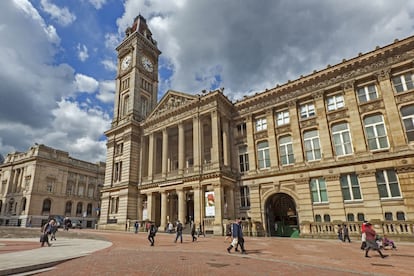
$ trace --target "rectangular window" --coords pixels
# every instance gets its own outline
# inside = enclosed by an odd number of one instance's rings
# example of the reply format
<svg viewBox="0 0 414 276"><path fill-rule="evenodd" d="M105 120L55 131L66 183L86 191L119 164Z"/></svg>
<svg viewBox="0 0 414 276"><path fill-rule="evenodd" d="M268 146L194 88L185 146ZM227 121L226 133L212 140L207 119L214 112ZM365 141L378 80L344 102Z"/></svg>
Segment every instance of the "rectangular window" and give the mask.
<svg viewBox="0 0 414 276"><path fill-rule="evenodd" d="M309 118L315 116L315 108L313 103L309 103L300 106L300 118L303 119Z"/></svg>
<svg viewBox="0 0 414 276"><path fill-rule="evenodd" d="M321 150L319 140L318 131L316 130L312 130L304 133L305 157L306 156L306 161L311 161L320 160L321 158Z"/></svg>
<svg viewBox="0 0 414 276"><path fill-rule="evenodd" d="M358 88L357 91L358 99L360 103L364 103L378 98L378 96L375 84L373 84Z"/></svg>
<svg viewBox="0 0 414 276"><path fill-rule="evenodd" d="M348 128L348 124L346 123L341 123L332 126L332 137L335 150L337 156L341 156L345 155L352 154L353 151L351 138L350 136L350 132Z"/></svg>
<svg viewBox="0 0 414 276"><path fill-rule="evenodd" d="M237 127L237 135L238 137L242 137L246 136L247 132L246 134L246 123L240 123L242 124L238 124Z"/></svg>
<svg viewBox="0 0 414 276"><path fill-rule="evenodd" d="M324 178L312 178L310 181L310 187L312 198L312 202L315 203L327 203L328 201L327 189L326 184Z"/></svg>
<svg viewBox="0 0 414 276"><path fill-rule="evenodd" d="M263 169L270 168L270 159L269 146L267 141L263 141L263 142L258 143L257 148L258 146L258 165L259 169Z"/></svg>
<svg viewBox="0 0 414 276"><path fill-rule="evenodd" d="M276 118L276 125L279 126L287 124L291 123L290 122L289 111L287 110L283 111L281 111L277 113Z"/></svg>
<svg viewBox="0 0 414 276"><path fill-rule="evenodd" d="M397 198L401 197L401 195L397 176L394 169L386 169L384 170L378 170L376 173L376 180L380 197L381 199L386 198Z"/></svg>
<svg viewBox="0 0 414 276"><path fill-rule="evenodd" d="M242 186L244 187L240 187L240 202L242 203L239 205L243 208L249 208L250 206L250 200L249 187L247 186Z"/></svg>
<svg viewBox="0 0 414 276"><path fill-rule="evenodd" d="M394 87L394 88L396 91L398 93L410 90L414 88L413 81L413 76L411 73L407 73L399 76L393 77L392 80Z"/></svg>
<svg viewBox="0 0 414 276"><path fill-rule="evenodd" d="M294 163L294 159L293 148L292 139L290 135L288 135L279 138L279 152L282 166L283 165L289 165Z"/></svg>
<svg viewBox="0 0 414 276"><path fill-rule="evenodd" d="M265 118L258 118L256 121L256 131L262 131L267 129L267 119Z"/></svg>
<svg viewBox="0 0 414 276"><path fill-rule="evenodd" d="M122 171L122 161L118 162L117 161L114 165L114 182L118 182L121 181Z"/></svg>
<svg viewBox="0 0 414 276"><path fill-rule="evenodd" d="M249 170L248 154L247 150L247 146L242 146L240 147L239 148L239 156L240 172L244 172Z"/></svg>
<svg viewBox="0 0 414 276"><path fill-rule="evenodd" d="M341 175L340 177L340 181L342 193L344 201L362 200L361 194L360 187L357 175L354 173L350 173L352 174Z"/></svg>
<svg viewBox="0 0 414 276"><path fill-rule="evenodd" d="M371 116L364 118L364 123L366 134L366 135L368 146L370 150L374 150L385 149L389 147L387 135L385 125L383 121L383 116L381 115L373 115L375 116Z"/></svg>
<svg viewBox="0 0 414 276"><path fill-rule="evenodd" d="M345 107L344 98L342 94L337 94L339 95L335 95L327 97L327 107L328 111L338 110L339 109Z"/></svg>
<svg viewBox="0 0 414 276"><path fill-rule="evenodd" d="M404 126L407 139L408 142L410 142L414 141L414 105L408 105L410 106L405 106L401 108L401 114Z"/></svg>

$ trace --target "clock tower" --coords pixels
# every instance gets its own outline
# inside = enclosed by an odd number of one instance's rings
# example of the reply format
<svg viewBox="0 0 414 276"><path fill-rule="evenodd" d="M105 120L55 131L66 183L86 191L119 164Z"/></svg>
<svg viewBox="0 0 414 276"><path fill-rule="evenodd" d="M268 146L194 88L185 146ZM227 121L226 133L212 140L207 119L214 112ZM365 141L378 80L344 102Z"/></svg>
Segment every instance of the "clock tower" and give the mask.
<svg viewBox="0 0 414 276"><path fill-rule="evenodd" d="M106 131L107 141L107 154L105 179L101 193L101 209L99 227L103 229L122 229L132 221L141 220L140 216L142 205L140 201L138 186L139 174L142 130L141 123L155 107L157 103L158 85L158 58L161 53L143 16L139 15L135 19L131 27L126 28L124 39L116 49L118 53L118 61L114 107L114 115L110 130Z"/></svg>

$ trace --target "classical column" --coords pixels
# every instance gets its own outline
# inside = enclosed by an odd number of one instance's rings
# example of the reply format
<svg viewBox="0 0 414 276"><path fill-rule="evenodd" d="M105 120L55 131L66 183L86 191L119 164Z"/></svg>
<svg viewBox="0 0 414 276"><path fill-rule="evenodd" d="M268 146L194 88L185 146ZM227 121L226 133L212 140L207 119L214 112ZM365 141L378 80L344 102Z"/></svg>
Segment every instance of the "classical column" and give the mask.
<svg viewBox="0 0 414 276"><path fill-rule="evenodd" d="M364 132L361 121L361 117L359 111L358 104L354 87L354 81L349 81L351 82L344 83L343 86L345 104L348 109L349 115L349 122L351 135L353 142L353 151L356 153L361 153L367 151L365 140Z"/></svg>
<svg viewBox="0 0 414 276"><path fill-rule="evenodd" d="M211 113L211 126L212 144L211 161L214 167L215 167L219 166L220 156L220 145L221 145L219 137L220 129L220 120L219 115L217 110L213 110Z"/></svg>
<svg viewBox="0 0 414 276"><path fill-rule="evenodd" d="M202 144L201 145L200 132L200 118L198 114L197 115L193 117L193 157L194 171L198 171L200 168L200 152Z"/></svg>
<svg viewBox="0 0 414 276"><path fill-rule="evenodd" d="M268 128L267 127L268 137L269 151L270 155L271 165L272 168L276 167L277 169L279 162L277 146L276 140L275 127L275 119L274 114L272 109L268 109L266 113L267 116L266 116Z"/></svg>
<svg viewBox="0 0 414 276"><path fill-rule="evenodd" d="M168 132L166 128L165 127L162 131L163 138L162 141L162 176L165 177L166 177L167 172L168 160Z"/></svg>
<svg viewBox="0 0 414 276"><path fill-rule="evenodd" d="M151 180L152 180L153 176L154 154L154 133L150 133L149 138L148 155L148 179Z"/></svg>
<svg viewBox="0 0 414 276"><path fill-rule="evenodd" d="M291 124L292 136L293 146L293 150L294 154L295 164L298 164L303 163L303 156L302 139L300 131L299 120L297 110L296 100L293 100L289 102L288 103L290 120Z"/></svg>
<svg viewBox="0 0 414 276"><path fill-rule="evenodd" d="M183 174L184 170L185 158L185 140L184 123L182 122L181 121L178 125L178 167L179 171L178 172L179 174Z"/></svg>
<svg viewBox="0 0 414 276"><path fill-rule="evenodd" d="M160 227L161 229L165 229L167 225L167 216L168 212L167 207L167 192L165 191L161 191L161 218Z"/></svg>
<svg viewBox="0 0 414 276"><path fill-rule="evenodd" d="M256 154L255 148L256 150L254 139L254 132L253 119L251 115L249 115L246 120L246 125L247 145L248 151L249 171L251 172L255 172L256 170Z"/></svg>
<svg viewBox="0 0 414 276"><path fill-rule="evenodd" d="M152 217L156 214L153 211L153 196L152 192L148 193L147 194L147 216L148 220L153 221L154 221L155 217Z"/></svg>
<svg viewBox="0 0 414 276"><path fill-rule="evenodd" d="M203 196L201 192L201 188L198 186L193 186L194 198L194 222L201 222L202 216L201 211L202 205L203 207L202 202Z"/></svg>
<svg viewBox="0 0 414 276"><path fill-rule="evenodd" d="M230 164L230 156L229 137L229 124L227 119L223 119L222 122L223 126L222 131L223 155L223 160L224 166L229 166Z"/></svg>
<svg viewBox="0 0 414 276"><path fill-rule="evenodd" d="M318 121L318 129L320 141L320 146L322 150L323 159L329 159L333 158L333 155L329 130L325 108L324 93L323 91L319 91L313 94L313 96L315 105L315 109Z"/></svg>
<svg viewBox="0 0 414 276"><path fill-rule="evenodd" d="M388 70L383 70L377 73L378 80L380 89L382 92L381 94L383 98L384 103L384 107L386 111L386 116L385 120L388 120L388 126L390 130L387 134L390 139L390 146L403 147L407 146L405 132L401 123L392 123L401 121L400 114L394 93L389 74L390 69L386 69Z"/></svg>
<svg viewBox="0 0 414 276"><path fill-rule="evenodd" d="M185 222L185 207L186 201L184 192L182 189L178 189L180 190L177 190L178 198L178 218L182 224L183 223Z"/></svg>
<svg viewBox="0 0 414 276"><path fill-rule="evenodd" d="M214 233L214 234L221 235L222 235L224 230L222 225L223 223L223 215L224 197L223 188L220 184L216 183L218 184L213 184L214 189L215 209Z"/></svg>
<svg viewBox="0 0 414 276"><path fill-rule="evenodd" d="M139 194L137 196L137 220L141 221L142 219L143 221L142 213L143 215L143 201L142 196L143 195Z"/></svg>
<svg viewBox="0 0 414 276"><path fill-rule="evenodd" d="M232 187L228 187L227 186L226 191L227 216L228 219L231 219L235 218L235 205L234 194L234 190Z"/></svg>

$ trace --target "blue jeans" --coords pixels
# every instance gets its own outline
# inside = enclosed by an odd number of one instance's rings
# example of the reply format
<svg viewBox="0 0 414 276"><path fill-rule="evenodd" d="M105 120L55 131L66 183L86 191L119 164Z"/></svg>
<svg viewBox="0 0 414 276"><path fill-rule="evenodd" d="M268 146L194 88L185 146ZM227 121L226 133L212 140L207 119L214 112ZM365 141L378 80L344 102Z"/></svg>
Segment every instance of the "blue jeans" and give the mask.
<svg viewBox="0 0 414 276"><path fill-rule="evenodd" d="M182 232L181 231L177 231L176 236L175 242L177 242L178 238L180 238L180 239L181 244L183 239L182 236Z"/></svg>

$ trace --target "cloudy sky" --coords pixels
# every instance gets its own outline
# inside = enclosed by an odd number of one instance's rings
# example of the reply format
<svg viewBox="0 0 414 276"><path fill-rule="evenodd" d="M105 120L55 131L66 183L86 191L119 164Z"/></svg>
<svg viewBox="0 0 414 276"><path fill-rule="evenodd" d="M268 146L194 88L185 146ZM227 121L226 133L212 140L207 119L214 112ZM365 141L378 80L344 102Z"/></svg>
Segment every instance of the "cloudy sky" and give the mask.
<svg viewBox="0 0 414 276"><path fill-rule="evenodd" d="M195 94L204 89L226 88L224 92L232 101L269 88L334 64L372 50L377 46L384 46L414 34L414 1L389 0L253 0L123 0L0 0L0 152L3 156L16 151L26 151L35 143L43 144L66 151L73 157L92 162L105 161L106 151L106 139L103 133L108 130L112 119L116 69L116 47L123 38L125 29L132 24L134 18L140 13L145 17L161 51L159 99L169 89Z"/></svg>

